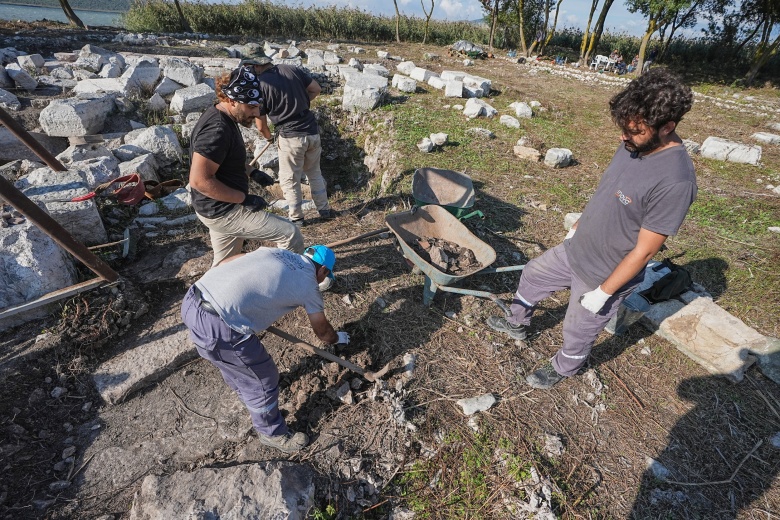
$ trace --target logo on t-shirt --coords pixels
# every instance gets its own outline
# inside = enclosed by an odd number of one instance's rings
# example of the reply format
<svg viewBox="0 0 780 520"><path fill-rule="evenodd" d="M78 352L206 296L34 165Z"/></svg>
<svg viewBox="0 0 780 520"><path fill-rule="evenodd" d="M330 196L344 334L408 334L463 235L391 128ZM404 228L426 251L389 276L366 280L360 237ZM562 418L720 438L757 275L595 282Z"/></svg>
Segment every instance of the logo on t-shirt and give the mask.
<svg viewBox="0 0 780 520"><path fill-rule="evenodd" d="M626 195L620 190L618 190L615 194L623 205L627 205L631 203L632 202L631 198Z"/></svg>

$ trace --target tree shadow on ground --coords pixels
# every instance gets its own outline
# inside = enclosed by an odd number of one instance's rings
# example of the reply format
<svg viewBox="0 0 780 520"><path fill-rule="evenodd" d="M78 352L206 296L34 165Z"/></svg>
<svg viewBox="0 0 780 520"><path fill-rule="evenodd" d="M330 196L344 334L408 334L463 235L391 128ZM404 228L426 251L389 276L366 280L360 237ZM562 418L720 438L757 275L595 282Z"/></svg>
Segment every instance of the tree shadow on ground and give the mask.
<svg viewBox="0 0 780 520"><path fill-rule="evenodd" d="M780 507L775 496L763 495L773 483L780 469L780 453L774 445L780 423L775 407L770 407L774 414L768 413L767 405L770 401L776 404L780 395L777 385L759 375L748 374L742 383L734 385L717 376L695 377L682 381L677 390L680 398L693 403L693 407L679 419L669 433L668 445L658 454L648 454L664 467L651 467L644 473L630 517L636 520L662 517L732 519L743 516L769 518Z"/></svg>

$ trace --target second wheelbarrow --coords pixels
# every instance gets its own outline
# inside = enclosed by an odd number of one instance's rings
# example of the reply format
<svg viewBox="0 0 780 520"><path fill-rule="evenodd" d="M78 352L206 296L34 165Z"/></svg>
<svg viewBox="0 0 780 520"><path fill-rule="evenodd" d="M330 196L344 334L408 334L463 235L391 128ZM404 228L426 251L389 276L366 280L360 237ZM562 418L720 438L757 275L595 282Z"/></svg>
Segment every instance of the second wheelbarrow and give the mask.
<svg viewBox="0 0 780 520"><path fill-rule="evenodd" d="M431 304L438 289L447 292L469 295L490 299L502 309L507 317L512 313L504 302L496 295L489 292L456 288L451 286L466 277L475 274L489 274L523 270L524 265L488 268L496 259L496 253L491 247L473 234L454 216L443 207L434 205L428 205L421 208L414 208L410 211L387 215L386 220L387 225L397 238L403 255L407 259L425 275L423 304L427 306ZM447 273L422 258L412 246L420 240L429 238L442 239L473 251L477 267L456 273Z"/></svg>

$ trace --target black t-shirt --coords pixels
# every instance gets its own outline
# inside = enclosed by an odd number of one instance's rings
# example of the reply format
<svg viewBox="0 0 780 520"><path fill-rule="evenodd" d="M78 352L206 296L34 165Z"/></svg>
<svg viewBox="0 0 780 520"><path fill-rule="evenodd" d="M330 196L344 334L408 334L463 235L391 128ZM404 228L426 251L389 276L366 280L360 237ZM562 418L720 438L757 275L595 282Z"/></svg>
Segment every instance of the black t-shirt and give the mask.
<svg viewBox="0 0 780 520"><path fill-rule="evenodd" d="M220 165L216 173L216 179L229 187L245 193L249 192L249 183L246 171L246 151L242 135L237 125L230 117L213 106L206 110L198 120L191 134L190 159L195 152ZM193 188L192 192L192 204L196 212L203 216L213 218L224 214L234 207L234 203L218 201L202 194Z"/></svg>
<svg viewBox="0 0 780 520"><path fill-rule="evenodd" d="M282 137L298 137L317 134L318 128L315 116L309 109L310 105L309 95L306 89L312 81L312 77L299 67L284 65L277 65L258 75L263 100L260 109L261 115L267 115Z"/></svg>

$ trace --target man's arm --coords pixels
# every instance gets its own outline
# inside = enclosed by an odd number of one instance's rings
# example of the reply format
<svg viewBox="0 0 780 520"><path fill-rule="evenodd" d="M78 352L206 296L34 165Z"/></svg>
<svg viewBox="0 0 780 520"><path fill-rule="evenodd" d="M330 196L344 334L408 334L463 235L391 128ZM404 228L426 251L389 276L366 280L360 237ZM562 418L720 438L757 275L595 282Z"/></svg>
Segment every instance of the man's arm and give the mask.
<svg viewBox="0 0 780 520"><path fill-rule="evenodd" d="M321 90L321 86L313 79L306 88L307 93L311 102L320 94Z"/></svg>
<svg viewBox="0 0 780 520"><path fill-rule="evenodd" d="M262 115L256 118L255 117L256 126L260 134L267 140L271 140L271 133L268 124L266 115Z"/></svg>
<svg viewBox="0 0 780 520"><path fill-rule="evenodd" d="M215 175L220 165L212 161L199 153L195 152L192 157L192 162L189 177L190 185L199 192L206 196L219 201L239 204L243 202L246 196L243 192L229 187L220 181L216 179Z"/></svg>
<svg viewBox="0 0 780 520"><path fill-rule="evenodd" d="M606 293L610 295L614 294L642 270L661 248L668 236L660 234L641 228L639 234L636 246L626 256L609 276L601 285L601 289Z"/></svg>
<svg viewBox="0 0 780 520"><path fill-rule="evenodd" d="M319 313L308 314L312 328L318 338L324 342L329 344L333 344L337 343L339 338L338 335L326 318L324 312L317 312Z"/></svg>

